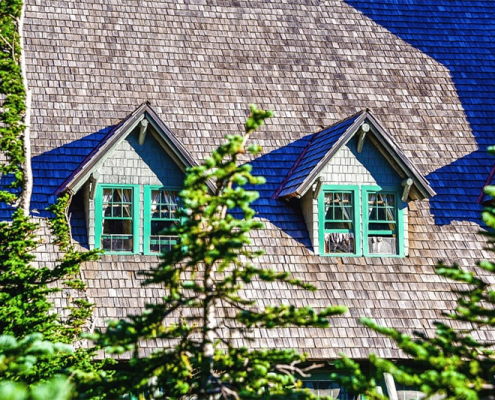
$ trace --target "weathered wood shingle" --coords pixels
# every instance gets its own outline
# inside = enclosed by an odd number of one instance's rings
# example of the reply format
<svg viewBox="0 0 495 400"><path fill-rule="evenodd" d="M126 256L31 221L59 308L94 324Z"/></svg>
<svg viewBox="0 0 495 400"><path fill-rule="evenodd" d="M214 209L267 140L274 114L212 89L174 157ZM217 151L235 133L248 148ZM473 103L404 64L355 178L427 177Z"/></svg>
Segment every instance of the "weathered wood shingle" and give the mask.
<svg viewBox="0 0 495 400"><path fill-rule="evenodd" d="M258 346L295 346L317 358L337 357L341 351L362 358L371 350L383 357L402 357L387 340L362 328L356 318L369 315L383 325L433 332L433 320L453 305L451 285L434 274L432 266L441 258L468 266L486 256L478 235L480 206L475 203L494 162L484 151L495 139L495 70L494 5L486 1L454 2L447 0L424 0L413 2L354 0L233 1L229 0L187 1L84 0L70 2L55 0L27 0L25 31L28 80L33 92L32 130L36 183L33 204L40 209L53 198L54 191L77 167L104 135L146 100L196 160L201 160L223 140L224 135L240 131L250 102L275 111L277 115L252 138L263 146L263 153L252 161L255 171L268 178L255 209L267 227L253 234L254 246L267 250L260 261L279 270L288 270L321 289L311 294L283 287L263 287L256 283L246 289L246 294L261 301L289 301L320 307L335 303L349 306L349 313L335 320L333 329L304 331L297 329L256 332ZM409 256L405 258L332 258L315 256L300 209L271 198L306 145L311 135L368 107L438 194L430 200L409 204ZM83 271L89 284L88 296L97 302L96 324L103 327L105 320L134 312L161 295L158 288L142 288L137 273L157 261L151 256L105 256L101 262L86 265ZM39 258L52 256L48 248Z"/></svg>

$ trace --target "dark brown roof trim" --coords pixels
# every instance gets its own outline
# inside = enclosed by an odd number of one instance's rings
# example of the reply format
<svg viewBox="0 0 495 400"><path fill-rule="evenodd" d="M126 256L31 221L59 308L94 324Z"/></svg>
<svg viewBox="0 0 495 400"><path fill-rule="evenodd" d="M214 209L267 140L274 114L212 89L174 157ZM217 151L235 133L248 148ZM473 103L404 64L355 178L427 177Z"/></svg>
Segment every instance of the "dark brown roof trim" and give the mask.
<svg viewBox="0 0 495 400"><path fill-rule="evenodd" d="M129 115L117 124L88 155L64 182L60 186L55 192L57 196L67 191L71 191L79 185L98 164L106 155L111 148L123 137L127 136L130 133L131 129L140 119L147 118L155 128L156 131L183 164L184 167L196 166L198 163L163 122L161 119L151 107L148 101L138 107ZM207 182L209 188L213 193L215 190L215 185L211 182Z"/></svg>
<svg viewBox="0 0 495 400"><path fill-rule="evenodd" d="M273 199L283 198L302 197L311 186L321 171L328 162L342 146L346 144L358 131L360 126L365 122L369 122L373 134L381 145L380 152L385 152L394 160L394 164L408 177L412 178L419 197L426 198L432 197L436 194L427 181L415 166L395 144L390 136L368 109L338 122L319 132L315 133L280 185L272 196ZM290 193L280 196L286 184L301 162L315 139L319 136L331 131L335 127L357 116L356 120L348 127L343 135L333 144L329 150L309 173L301 184Z"/></svg>

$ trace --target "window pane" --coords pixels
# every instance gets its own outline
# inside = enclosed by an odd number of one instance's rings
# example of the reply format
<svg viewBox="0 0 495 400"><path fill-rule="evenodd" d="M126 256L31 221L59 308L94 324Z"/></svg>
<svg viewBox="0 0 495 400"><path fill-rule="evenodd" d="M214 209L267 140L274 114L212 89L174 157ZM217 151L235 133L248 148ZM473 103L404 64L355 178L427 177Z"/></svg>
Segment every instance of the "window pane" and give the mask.
<svg viewBox="0 0 495 400"><path fill-rule="evenodd" d="M132 236L128 236L124 235L121 236L117 235L106 235L102 237L102 249L109 251L133 251L133 240Z"/></svg>
<svg viewBox="0 0 495 400"><path fill-rule="evenodd" d="M325 205L324 228L325 231L324 240L325 253L355 253L354 224L354 201L352 192L340 191L325 192Z"/></svg>
<svg viewBox="0 0 495 400"><path fill-rule="evenodd" d="M324 381L315 380L311 381L303 381L303 387L309 389L313 393L319 397L328 396L335 399L338 398L342 398L346 399L347 397L345 391L340 389L338 385L334 382L328 381Z"/></svg>
<svg viewBox="0 0 495 400"><path fill-rule="evenodd" d="M112 201L115 203L120 203L122 200L122 195L121 190L123 189L111 189L112 191Z"/></svg>
<svg viewBox="0 0 495 400"><path fill-rule="evenodd" d="M132 212L133 188L103 188L103 202L102 206L103 210L101 246L104 250L111 251L118 251L133 252L133 217Z"/></svg>
<svg viewBox="0 0 495 400"><path fill-rule="evenodd" d="M122 212L121 215L124 217L132 217L132 205L130 204L126 204L121 207Z"/></svg>
<svg viewBox="0 0 495 400"><path fill-rule="evenodd" d="M152 235L156 235L161 234L163 230L169 228L174 224L177 223L174 221L152 221L151 224L151 233Z"/></svg>
<svg viewBox="0 0 495 400"><path fill-rule="evenodd" d="M112 189L103 189L103 215L106 216L111 216L112 214L111 197L112 199Z"/></svg>
<svg viewBox="0 0 495 400"><path fill-rule="evenodd" d="M151 217L154 218L159 218L160 214L160 209L159 205L153 204L151 206Z"/></svg>
<svg viewBox="0 0 495 400"><path fill-rule="evenodd" d="M160 212L158 218L172 218L172 215L170 207L167 205L162 205L160 209Z"/></svg>
<svg viewBox="0 0 495 400"><path fill-rule="evenodd" d="M108 217L112 216L112 205L110 204L104 204L103 207L103 215L104 217Z"/></svg>
<svg viewBox="0 0 495 400"><path fill-rule="evenodd" d="M368 250L369 254L397 254L397 223L396 216L397 214L395 193L368 193L369 218L368 229L369 232L367 240Z"/></svg>
<svg viewBox="0 0 495 400"><path fill-rule="evenodd" d="M122 189L122 202L130 203L132 198L132 189Z"/></svg>
<svg viewBox="0 0 495 400"><path fill-rule="evenodd" d="M387 194L384 199L388 207L394 207L395 205L395 195L393 194Z"/></svg>
<svg viewBox="0 0 495 400"><path fill-rule="evenodd" d="M335 219L334 214L334 208L332 207L327 207L327 205L326 204L325 219L326 221L330 221Z"/></svg>
<svg viewBox="0 0 495 400"><path fill-rule="evenodd" d="M103 234L132 234L132 220L125 220L121 219L117 220L111 219L105 219L103 222Z"/></svg>
<svg viewBox="0 0 495 400"><path fill-rule="evenodd" d="M369 226L369 230L372 231L377 231L375 230L382 231L390 231L395 232L396 228L396 224L394 223L372 223L370 222Z"/></svg>
<svg viewBox="0 0 495 400"><path fill-rule="evenodd" d="M386 213L386 209L381 207L378 207L377 210L377 218L375 219L382 221L387 220Z"/></svg>
<svg viewBox="0 0 495 400"><path fill-rule="evenodd" d="M157 236L153 235L151 236L150 237L150 252L158 252L169 251L177 242L177 237L175 236L162 236L164 235Z"/></svg>
<svg viewBox="0 0 495 400"><path fill-rule="evenodd" d="M355 253L355 244L354 235L351 233L326 233L324 239L325 253Z"/></svg>
<svg viewBox="0 0 495 400"><path fill-rule="evenodd" d="M374 221L378 220L378 214L377 209L373 206L372 205L369 209L369 219L370 221Z"/></svg>
<svg viewBox="0 0 495 400"><path fill-rule="evenodd" d="M171 249L173 245L177 243L177 237L169 235L161 235L160 233L165 229L169 228L174 224L178 223L178 221L152 221L151 225L150 248L150 252L160 252L167 251Z"/></svg>
<svg viewBox="0 0 495 400"><path fill-rule="evenodd" d="M112 189L103 189L103 201L106 203L110 202L110 201L112 197Z"/></svg>
<svg viewBox="0 0 495 400"><path fill-rule="evenodd" d="M132 189L120 189L116 188L114 189L103 189L103 217L132 217Z"/></svg>
<svg viewBox="0 0 495 400"><path fill-rule="evenodd" d="M151 191L150 222L149 251L157 253L170 250L173 245L177 242L177 236L163 235L160 233L165 229L169 228L174 224L179 224L179 219L177 215L179 200L178 191L158 189Z"/></svg>
<svg viewBox="0 0 495 400"><path fill-rule="evenodd" d="M114 217L121 217L122 215L122 208L120 204L116 204L118 205L113 205L111 208L112 212L111 216Z"/></svg>
<svg viewBox="0 0 495 400"><path fill-rule="evenodd" d="M370 254L397 254L397 242L395 236L388 236L370 235L368 238L368 248Z"/></svg>
<svg viewBox="0 0 495 400"><path fill-rule="evenodd" d="M178 191L160 190L151 190L151 207L150 209L152 218L167 219L175 219L178 206Z"/></svg>
<svg viewBox="0 0 495 400"><path fill-rule="evenodd" d="M368 217L369 221L395 221L396 210L395 205L395 194L371 193L368 196L368 210L369 214Z"/></svg>
<svg viewBox="0 0 495 400"><path fill-rule="evenodd" d="M333 192L325 194L325 219L329 221L333 220L336 221L352 221L353 217L353 212L352 193Z"/></svg>
<svg viewBox="0 0 495 400"><path fill-rule="evenodd" d="M331 222L325 222L325 228L326 230L339 229L345 229L349 230L352 229L352 222L335 222L329 221Z"/></svg>

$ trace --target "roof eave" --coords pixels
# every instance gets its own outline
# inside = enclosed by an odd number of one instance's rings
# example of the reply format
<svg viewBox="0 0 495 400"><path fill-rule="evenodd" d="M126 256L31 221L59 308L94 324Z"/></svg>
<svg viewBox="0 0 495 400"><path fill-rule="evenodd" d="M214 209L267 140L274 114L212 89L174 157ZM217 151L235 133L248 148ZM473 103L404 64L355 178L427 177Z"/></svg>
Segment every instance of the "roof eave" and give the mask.
<svg viewBox="0 0 495 400"><path fill-rule="evenodd" d="M128 116L116 125L89 154L69 177L55 190L55 195L58 196L66 192L74 194L79 190L90 177L93 172L103 163L107 156L118 143L123 140L136 127L139 122L145 118L149 120L160 137L168 146L182 164L180 167L185 171L187 167L200 165L197 162L167 127L160 118L150 106L148 102L144 102L138 107ZM208 180L207 186L213 193L216 189L216 185L212 182Z"/></svg>
<svg viewBox="0 0 495 400"><path fill-rule="evenodd" d="M319 174L329 160L334 156L336 152L352 138L355 132L364 121L366 117L366 111L362 111L360 116L349 126L345 132L335 143L331 148L308 175L300 185L292 192L279 197L282 198L300 198L304 196L314 182L318 177ZM334 124L329 127L315 134L315 135L324 134L334 127L337 124ZM338 124L342 123L344 121L339 121Z"/></svg>
<svg viewBox="0 0 495 400"><path fill-rule="evenodd" d="M284 195L275 197L283 199L298 198L303 197L317 179L322 169L341 147L345 145L358 131L362 124L368 121L370 123L373 134L384 150L394 161L393 167L397 166L401 170L397 173L401 173L409 178L413 179L413 184L420 196L413 200L420 200L433 197L436 193L419 171L393 142L389 135L381 125L367 109L349 126L345 132L326 154L317 164L300 185L293 191ZM315 134L323 134L336 125L332 126Z"/></svg>
<svg viewBox="0 0 495 400"><path fill-rule="evenodd" d="M416 200L421 200L425 198L430 198L436 195L436 193L431 187L429 183L415 166L395 144L390 136L376 119L368 111L366 120L369 120L374 136L379 140L381 145L385 147L387 154L392 157L396 164L407 177L413 179L414 185L417 190L423 197Z"/></svg>
<svg viewBox="0 0 495 400"><path fill-rule="evenodd" d="M112 128L102 140L88 155L75 170L57 189L54 194L58 196L66 192L74 193L86 182L90 175L95 169L95 167L113 145L115 145L121 137L123 133L127 132L132 129L140 120L144 118L144 111L148 104L143 102L138 108Z"/></svg>

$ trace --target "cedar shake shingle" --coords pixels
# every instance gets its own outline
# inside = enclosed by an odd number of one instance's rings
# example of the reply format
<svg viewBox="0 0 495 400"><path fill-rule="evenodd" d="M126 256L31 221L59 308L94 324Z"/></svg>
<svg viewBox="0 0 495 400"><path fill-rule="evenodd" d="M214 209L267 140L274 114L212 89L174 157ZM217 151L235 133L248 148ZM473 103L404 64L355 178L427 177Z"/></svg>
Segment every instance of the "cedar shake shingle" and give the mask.
<svg viewBox="0 0 495 400"><path fill-rule="evenodd" d="M146 100L193 158L200 161L223 141L225 135L241 131L249 102L274 110L276 114L252 139L263 147L263 153L251 162L255 172L267 176L255 208L266 229L253 234L253 246L267 250L261 261L279 270L287 270L322 289L314 294L283 286L265 287L256 282L246 288L245 294L266 304L274 301L319 306L346 304L350 312L334 320L334 329L256 331L254 346L296 346L314 359L335 358L342 352L361 359L371 351L383 357L405 357L387 340L357 324L359 316L371 316L384 325L433 333L432 321L453 306L452 284L435 276L432 265L440 259L471 267L478 258L488 257L479 236L481 207L476 201L495 161L486 155L486 146L494 144L495 120L495 47L493 17L495 6L485 1L455 2L448 0L413 2L351 0L233 1L229 0L183 1L88 0L71 2L56 0L26 0L25 41L27 75L32 94L32 140L35 181L33 207L41 211L54 199L54 192L113 128ZM409 256L404 258L340 258L315 256L306 224L297 206L271 198L313 134L364 109L369 109L401 150L427 180L437 195L428 200L409 203ZM162 296L158 287L141 288L142 277L136 273L158 262L156 257L105 255L101 261L85 264L82 273L91 284L86 295L97 304L94 323L101 328L107 319L123 316ZM52 262L55 253L48 246L38 254L41 261ZM494 331L485 331L486 339L495 340Z"/></svg>

